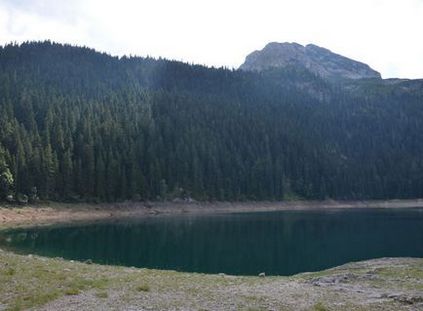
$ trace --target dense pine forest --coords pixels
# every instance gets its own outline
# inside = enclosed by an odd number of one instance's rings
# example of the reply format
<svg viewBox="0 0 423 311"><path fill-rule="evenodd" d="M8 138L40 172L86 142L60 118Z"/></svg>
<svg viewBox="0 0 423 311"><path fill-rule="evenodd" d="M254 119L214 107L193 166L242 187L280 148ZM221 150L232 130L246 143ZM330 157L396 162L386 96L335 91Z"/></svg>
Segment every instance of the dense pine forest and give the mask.
<svg viewBox="0 0 423 311"><path fill-rule="evenodd" d="M115 57L86 48L57 44L47 41L7 45L0 48L0 195L2 200L35 199L70 201L171 200L175 198L194 198L200 200L279 200L296 198L313 199L370 199L423 197L423 82L394 80L326 81L301 68L276 69L258 73L207 67L160 59L133 57Z"/></svg>

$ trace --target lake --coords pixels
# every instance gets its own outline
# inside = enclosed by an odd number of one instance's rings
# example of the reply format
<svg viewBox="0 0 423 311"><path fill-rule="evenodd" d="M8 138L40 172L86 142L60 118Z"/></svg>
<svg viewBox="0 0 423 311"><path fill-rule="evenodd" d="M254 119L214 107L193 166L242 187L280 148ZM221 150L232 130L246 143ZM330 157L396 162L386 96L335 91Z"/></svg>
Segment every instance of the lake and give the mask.
<svg viewBox="0 0 423 311"><path fill-rule="evenodd" d="M243 213L228 213L224 214L155 216L97 223L17 229L0 232L0 246L22 253L27 253L78 260L90 259L94 262L98 263L205 273L224 273L238 275L256 275L261 272L271 275L290 275L301 272L320 270L349 262L382 257L423 257L423 208L415 209L364 209L292 211Z"/></svg>

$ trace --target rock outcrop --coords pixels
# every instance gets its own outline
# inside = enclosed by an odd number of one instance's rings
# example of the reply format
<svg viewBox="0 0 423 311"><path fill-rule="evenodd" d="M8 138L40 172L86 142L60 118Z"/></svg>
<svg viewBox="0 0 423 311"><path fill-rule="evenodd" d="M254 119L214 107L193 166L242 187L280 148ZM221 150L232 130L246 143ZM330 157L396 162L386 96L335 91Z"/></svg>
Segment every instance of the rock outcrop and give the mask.
<svg viewBox="0 0 423 311"><path fill-rule="evenodd" d="M266 45L262 50L253 52L247 56L245 62L241 65L239 69L249 71L261 71L272 68L297 67L303 67L315 74L328 79L367 79L372 78L381 79L380 73L372 69L368 65L348 58L334 53L327 49L311 44L305 46L295 43L278 43L274 42Z"/></svg>

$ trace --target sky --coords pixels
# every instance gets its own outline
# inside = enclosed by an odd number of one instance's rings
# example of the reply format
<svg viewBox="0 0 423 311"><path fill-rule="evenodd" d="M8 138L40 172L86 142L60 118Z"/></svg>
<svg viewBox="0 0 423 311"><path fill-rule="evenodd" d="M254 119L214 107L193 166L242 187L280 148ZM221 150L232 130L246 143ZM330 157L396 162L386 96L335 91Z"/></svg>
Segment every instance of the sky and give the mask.
<svg viewBox="0 0 423 311"><path fill-rule="evenodd" d="M311 43L327 48L337 53L368 64L382 74L383 78L423 78L423 0L221 0L122 0L116 1L98 0L0 0L0 44L47 39L58 42L86 46L114 55L130 55L160 57L209 66L235 68L242 64L249 52L262 49L268 42L296 42L304 45Z"/></svg>

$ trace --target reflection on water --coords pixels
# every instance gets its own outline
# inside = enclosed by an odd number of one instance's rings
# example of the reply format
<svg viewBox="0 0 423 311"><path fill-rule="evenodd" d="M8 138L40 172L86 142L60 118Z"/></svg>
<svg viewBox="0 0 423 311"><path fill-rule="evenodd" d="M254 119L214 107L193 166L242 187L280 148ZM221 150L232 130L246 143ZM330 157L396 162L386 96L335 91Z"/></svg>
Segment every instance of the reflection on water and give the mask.
<svg viewBox="0 0 423 311"><path fill-rule="evenodd" d="M255 275L263 271L267 274L280 275L288 275L305 271L314 271L353 261L379 257L396 256L423 257L423 209L409 209L407 210L355 210L333 211L301 211L193 216L164 216L140 219L122 220L118 222L89 224L85 225L27 229L11 231L0 234L0 243L18 251L82 260L91 258L94 262L132 266L212 273L224 272L230 274Z"/></svg>

